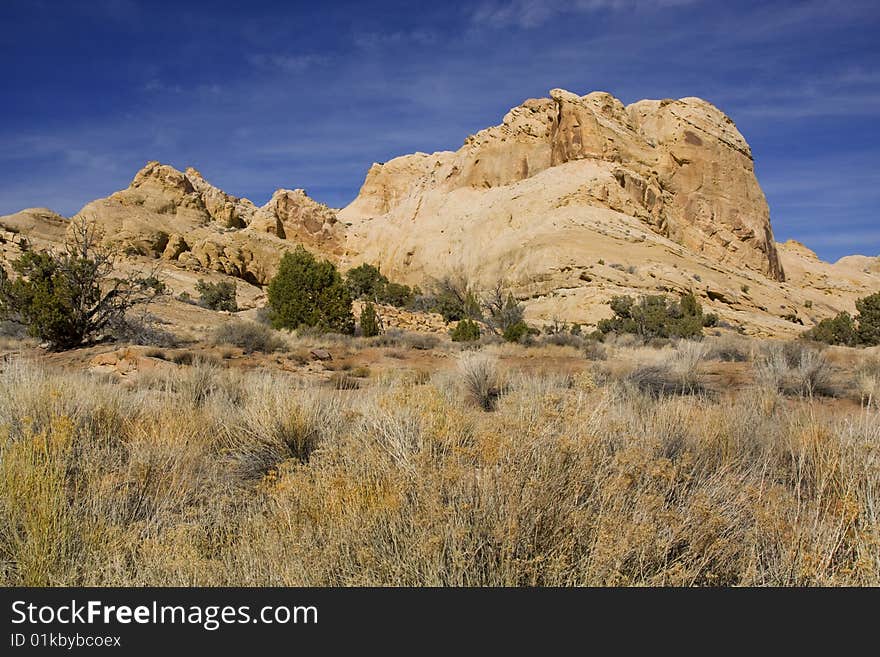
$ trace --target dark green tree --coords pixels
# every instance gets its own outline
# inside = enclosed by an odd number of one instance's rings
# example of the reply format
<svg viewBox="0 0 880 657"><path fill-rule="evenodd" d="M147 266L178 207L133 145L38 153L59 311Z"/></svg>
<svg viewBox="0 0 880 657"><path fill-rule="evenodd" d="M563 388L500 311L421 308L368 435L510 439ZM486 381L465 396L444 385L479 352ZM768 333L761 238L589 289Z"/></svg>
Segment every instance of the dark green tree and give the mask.
<svg viewBox="0 0 880 657"><path fill-rule="evenodd" d="M380 298L384 292L385 288L389 281L375 266L365 263L348 271L345 276L345 281L352 298L360 298L372 300L376 300Z"/></svg>
<svg viewBox="0 0 880 657"><path fill-rule="evenodd" d="M366 263L348 271L345 276L346 285L352 297L392 305L396 307L406 307L414 300L414 290L408 286L390 281L374 266Z"/></svg>
<svg viewBox="0 0 880 657"><path fill-rule="evenodd" d="M702 336L704 321L701 306L692 293L688 293L678 302L669 299L663 295L646 295L637 300L627 296L614 296L609 304L614 314L613 318L602 320L598 323L598 329L602 334L615 333L633 333L645 339L658 338L690 338Z"/></svg>
<svg viewBox="0 0 880 657"><path fill-rule="evenodd" d="M479 340L481 335L481 331L479 325L475 321L468 319L462 319L450 332L451 339L455 342L469 342Z"/></svg>
<svg viewBox="0 0 880 657"><path fill-rule="evenodd" d="M858 325L858 337L860 342L865 345L872 346L880 344L880 292L867 296L856 301L856 307L859 312L857 317Z"/></svg>
<svg viewBox="0 0 880 657"><path fill-rule="evenodd" d="M102 333L121 325L129 311L136 306L144 305L163 292L164 285L153 275L144 277L134 274L121 278L113 276L115 268L115 252L101 245L100 236L94 224L79 219L70 225L67 242L59 252L43 252L27 251L11 265L17 276L13 281L4 270L0 277L0 319L5 318L27 326L29 334L48 342L52 349L73 348Z"/></svg>
<svg viewBox="0 0 880 657"><path fill-rule="evenodd" d="M414 299L415 293L411 287L403 284L392 282L388 282L385 286L384 290L378 298L381 302L389 304L399 308L410 306Z"/></svg>
<svg viewBox="0 0 880 657"><path fill-rule="evenodd" d="M350 334L354 332L354 320L350 293L336 267L326 260L319 261L300 245L295 250L284 254L277 273L268 286L269 315L272 326L279 329L294 329L302 327L314 327L322 330Z"/></svg>
<svg viewBox="0 0 880 657"><path fill-rule="evenodd" d="M826 318L822 320L814 327L803 333L803 338L828 344L850 346L856 345L859 341L859 336L856 324L851 315L846 312L842 312L832 318Z"/></svg>
<svg viewBox="0 0 880 657"><path fill-rule="evenodd" d="M361 333L364 337L373 337L379 335L380 331L378 316L375 307L371 302L366 302L360 314L359 322Z"/></svg>

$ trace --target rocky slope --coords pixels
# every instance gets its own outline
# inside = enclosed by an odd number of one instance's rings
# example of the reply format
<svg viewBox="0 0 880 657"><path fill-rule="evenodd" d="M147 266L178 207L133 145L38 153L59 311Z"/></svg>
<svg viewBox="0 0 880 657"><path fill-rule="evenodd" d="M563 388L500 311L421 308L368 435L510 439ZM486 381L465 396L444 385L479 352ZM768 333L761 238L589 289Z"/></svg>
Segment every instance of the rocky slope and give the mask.
<svg viewBox="0 0 880 657"><path fill-rule="evenodd" d="M420 285L431 279L458 273L486 288L502 280L527 306L528 319L592 323L609 314L607 300L614 294L695 291L710 310L758 335L787 335L839 310L852 310L856 298L880 289L880 260L854 255L835 264L823 263L802 244L774 242L766 200L755 177L750 147L729 118L711 104L697 98L638 102L626 107L606 92L581 96L554 89L549 98L529 100L506 114L502 123L469 137L458 151L408 155L371 167L356 200L337 212L309 198L302 190L278 190L264 206L224 193L192 168L182 171L150 161L124 190L86 205L76 216L98 223L107 239L123 249L131 262L154 261L164 265L171 283L188 290L199 275L229 275L261 287L272 277L282 254L299 243L347 268L367 261L378 266L393 279ZM62 241L67 220L47 210L35 209L0 218L0 251L8 261L25 235L40 247ZM252 304L260 301L256 286L245 294Z"/></svg>

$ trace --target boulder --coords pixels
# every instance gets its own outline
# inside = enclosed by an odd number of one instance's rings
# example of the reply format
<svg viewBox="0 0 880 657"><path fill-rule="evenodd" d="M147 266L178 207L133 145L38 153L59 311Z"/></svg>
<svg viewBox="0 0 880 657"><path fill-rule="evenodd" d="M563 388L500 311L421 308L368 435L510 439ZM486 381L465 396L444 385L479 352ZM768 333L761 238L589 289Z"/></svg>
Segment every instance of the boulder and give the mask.
<svg viewBox="0 0 880 657"><path fill-rule="evenodd" d="M324 349L313 349L310 351L310 355L313 359L321 361L332 361L332 356L328 350Z"/></svg>

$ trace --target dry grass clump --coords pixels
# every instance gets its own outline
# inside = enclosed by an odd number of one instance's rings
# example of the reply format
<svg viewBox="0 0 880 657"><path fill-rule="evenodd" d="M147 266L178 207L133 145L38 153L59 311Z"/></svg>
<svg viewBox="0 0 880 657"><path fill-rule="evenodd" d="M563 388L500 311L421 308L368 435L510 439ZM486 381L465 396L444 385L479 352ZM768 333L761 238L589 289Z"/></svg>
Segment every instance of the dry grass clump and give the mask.
<svg viewBox="0 0 880 657"><path fill-rule="evenodd" d="M561 346L568 346L576 349L580 349L584 347L586 340L582 337L566 331L559 331L553 333L542 335L539 340L539 344L547 344Z"/></svg>
<svg viewBox="0 0 880 657"><path fill-rule="evenodd" d="M608 359L608 349L603 343L593 340L588 340L584 342L583 351L584 356L587 360L600 361Z"/></svg>
<svg viewBox="0 0 880 657"><path fill-rule="evenodd" d="M714 360L726 362L746 362L750 360L751 356L751 346L747 338L735 335L725 335L707 341L709 346L706 356L706 360Z"/></svg>
<svg viewBox="0 0 880 657"><path fill-rule="evenodd" d="M357 391L341 391L281 373L233 371L208 362L131 386L15 359L0 370L0 578L2 585L342 586L749 585L787 586L880 585L880 415L874 402L853 413L844 402L781 396L777 388L753 387L725 396L648 394L613 381L604 386L598 369L504 372L503 393L499 363L490 355L466 351L459 369L418 378L393 370ZM658 353L675 377L702 376L700 347L682 343Z"/></svg>
<svg viewBox="0 0 880 657"><path fill-rule="evenodd" d="M860 402L869 407L877 408L880 403L880 359L875 358L865 360L856 368L854 379L855 386Z"/></svg>
<svg viewBox="0 0 880 657"><path fill-rule="evenodd" d="M364 365L360 365L352 368L350 375L357 378L369 378L371 374L371 371L369 367Z"/></svg>
<svg viewBox="0 0 880 657"><path fill-rule="evenodd" d="M431 350L438 346L440 340L436 335L420 333L405 333L402 340L403 344L412 349L421 350Z"/></svg>
<svg viewBox="0 0 880 657"><path fill-rule="evenodd" d="M284 350L287 346L285 341L280 334L269 327L252 321L234 319L219 326L215 329L211 337L211 342L215 345L231 345L243 349L245 353L261 352L268 353Z"/></svg>
<svg viewBox="0 0 880 657"><path fill-rule="evenodd" d="M360 387L360 383L356 377L348 372L344 371L339 371L332 374L330 378L330 384L337 390L356 390Z"/></svg>
<svg viewBox="0 0 880 657"><path fill-rule="evenodd" d="M834 385L832 368L823 353L817 349L798 342L767 344L762 353L758 355L754 363L755 379L761 385L784 393L811 397L815 395L835 396L837 391Z"/></svg>
<svg viewBox="0 0 880 657"><path fill-rule="evenodd" d="M390 329L378 335L367 339L367 343L373 346L382 347L400 347L403 343L404 332L398 329Z"/></svg>
<svg viewBox="0 0 880 657"><path fill-rule="evenodd" d="M493 411L498 398L501 393L496 358L483 352L463 352L459 358L458 367L466 397L485 411Z"/></svg>
<svg viewBox="0 0 880 657"><path fill-rule="evenodd" d="M410 332L397 329L390 329L381 334L366 340L367 344L380 347L401 347L419 350L431 350L438 346L440 339L436 335L424 333Z"/></svg>
<svg viewBox="0 0 880 657"><path fill-rule="evenodd" d="M675 346L674 356L671 360L673 369L682 385L693 389L699 385L699 376L698 372L700 365L706 358L708 347L701 342L685 340L681 340Z"/></svg>
<svg viewBox="0 0 880 657"><path fill-rule="evenodd" d="M20 324L13 322L0 320L0 351L19 351L25 347L31 347L37 344L37 340L33 338L28 337L26 327Z"/></svg>
<svg viewBox="0 0 880 657"><path fill-rule="evenodd" d="M656 397L667 395L686 395L704 392L699 371L700 365L706 357L707 347L699 342L682 340L675 345L674 349L663 351L663 359L652 363L638 365L623 377L624 384L631 386L646 394Z"/></svg>
<svg viewBox="0 0 880 657"><path fill-rule="evenodd" d="M860 401L869 407L877 408L880 401L880 359L871 359L860 365L856 370L855 382Z"/></svg>

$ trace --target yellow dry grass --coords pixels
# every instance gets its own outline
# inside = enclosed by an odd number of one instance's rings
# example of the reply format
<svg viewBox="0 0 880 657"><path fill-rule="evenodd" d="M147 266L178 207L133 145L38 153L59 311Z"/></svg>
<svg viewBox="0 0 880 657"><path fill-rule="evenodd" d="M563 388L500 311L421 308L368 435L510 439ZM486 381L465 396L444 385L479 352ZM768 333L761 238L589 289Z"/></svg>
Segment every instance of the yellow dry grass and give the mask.
<svg viewBox="0 0 880 657"><path fill-rule="evenodd" d="M313 386L279 373L243 373L200 362L178 374L145 377L131 387L83 373L50 371L38 363L13 357L0 373L0 578L2 585L686 585L880 585L880 414L870 367L860 386L861 401L785 396L774 387L750 385L733 392L652 395L586 360L577 371L530 373L502 363L496 399L488 412L465 387L462 373L454 368L429 376L378 376L356 391ZM699 378L702 351L683 346L672 364Z"/></svg>

